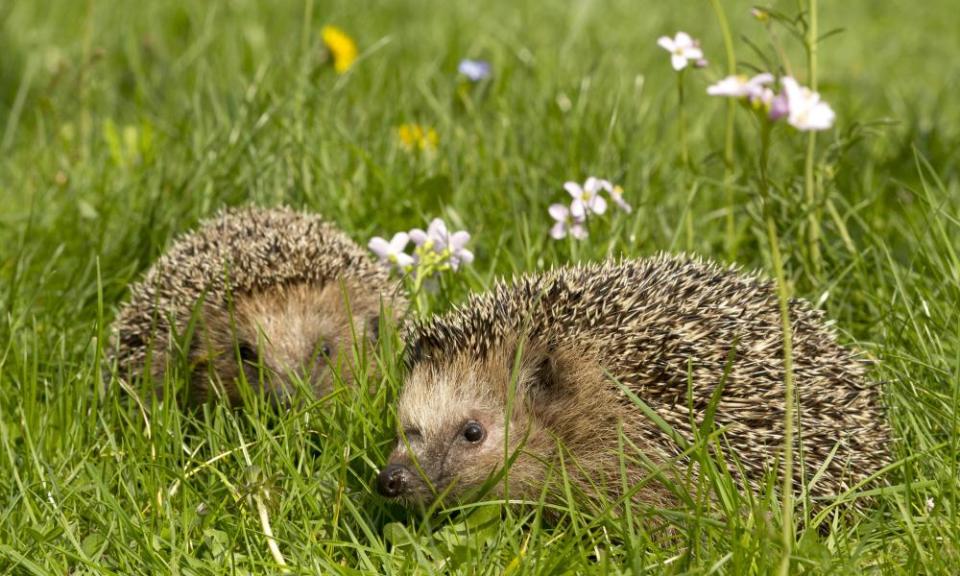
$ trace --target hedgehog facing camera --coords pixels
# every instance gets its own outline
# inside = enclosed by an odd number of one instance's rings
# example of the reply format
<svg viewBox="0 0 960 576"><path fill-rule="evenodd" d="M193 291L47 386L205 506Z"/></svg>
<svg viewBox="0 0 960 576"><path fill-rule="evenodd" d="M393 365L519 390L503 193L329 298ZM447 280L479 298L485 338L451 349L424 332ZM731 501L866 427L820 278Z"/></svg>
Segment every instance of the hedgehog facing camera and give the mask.
<svg viewBox="0 0 960 576"><path fill-rule="evenodd" d="M406 338L408 371L397 409L400 439L376 482L380 494L411 504L429 505L446 499L471 501L483 496L562 504L570 492L600 505L628 497L655 507L675 505L699 470L686 451L707 422L722 430L723 462L739 481L761 491L768 473L777 471L784 440L784 398L783 336L778 300L773 284L758 277L697 260L664 256L654 258L566 268L523 276L471 298L450 312L413 327ZM800 462L794 469L797 490L803 484L817 504L858 484L888 463L889 431L881 406L879 389L865 378L865 361L838 343L832 331L805 301L791 301Z"/></svg>
<svg viewBox="0 0 960 576"><path fill-rule="evenodd" d="M121 308L112 330L112 348L122 379L149 378L157 391L162 390L165 376L178 358L185 359L189 380L186 403L195 404L223 396L231 405L240 405L243 396L240 387L246 384L281 406L289 401L300 382L322 395L332 390L336 371L345 383L353 382L355 366L374 367L374 349L383 310L394 321L407 305L385 270L336 227L317 216L288 210L250 207L223 211L196 230L178 238L131 291L130 300Z"/></svg>

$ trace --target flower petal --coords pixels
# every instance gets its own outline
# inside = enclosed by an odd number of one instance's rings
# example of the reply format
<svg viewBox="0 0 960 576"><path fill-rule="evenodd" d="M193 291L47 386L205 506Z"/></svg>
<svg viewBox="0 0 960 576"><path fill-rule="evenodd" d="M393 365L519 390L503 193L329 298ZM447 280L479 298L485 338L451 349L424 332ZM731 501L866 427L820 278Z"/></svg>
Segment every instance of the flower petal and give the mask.
<svg viewBox="0 0 960 576"><path fill-rule="evenodd" d="M584 219L586 215L587 209L583 201L578 198L573 201L570 206L570 213L572 217L575 221L579 221Z"/></svg>
<svg viewBox="0 0 960 576"><path fill-rule="evenodd" d="M657 44L669 52L673 52L676 46L673 39L667 36L662 36L657 40Z"/></svg>
<svg viewBox="0 0 960 576"><path fill-rule="evenodd" d="M808 112L806 125L808 130L824 130L828 129L832 126L835 119L835 114L828 104L822 102L818 103Z"/></svg>
<svg viewBox="0 0 960 576"><path fill-rule="evenodd" d="M567 234L567 225L563 222L558 222L554 224L550 231L550 236L557 240L564 238Z"/></svg>
<svg viewBox="0 0 960 576"><path fill-rule="evenodd" d="M428 238L427 234L424 230L420 229L412 229L409 233L409 238L413 241L416 246L419 246L426 242Z"/></svg>
<svg viewBox="0 0 960 576"><path fill-rule="evenodd" d="M581 223L577 223L570 227L570 233L572 237L578 240L582 240L588 236L587 228Z"/></svg>
<svg viewBox="0 0 960 576"><path fill-rule="evenodd" d="M404 232L397 232L392 238L389 244L389 248L392 253L399 253L403 251L409 241L409 235Z"/></svg>
<svg viewBox="0 0 960 576"><path fill-rule="evenodd" d="M408 254L402 252L395 255L395 263L397 267L401 269L405 269L411 267L414 263L414 258Z"/></svg>
<svg viewBox="0 0 960 576"><path fill-rule="evenodd" d="M444 221L439 218L434 218L429 225L428 230L428 234L435 239L440 239L446 241L448 234L447 228Z"/></svg>
<svg viewBox="0 0 960 576"><path fill-rule="evenodd" d="M450 237L450 248L455 252L462 251L464 247L471 237L469 233L465 231L459 231L454 233Z"/></svg>
<svg viewBox="0 0 960 576"><path fill-rule="evenodd" d="M606 211L607 205L605 200L602 196L598 195L591 199L590 204L590 210L594 213L599 215L604 213Z"/></svg>
<svg viewBox="0 0 960 576"><path fill-rule="evenodd" d="M673 68L678 71L686 67L688 62L686 57L674 53L671 57L671 63Z"/></svg>
<svg viewBox="0 0 960 576"><path fill-rule="evenodd" d="M583 190L581 186L577 182L569 181L564 183L563 188L574 198L580 198L583 194Z"/></svg>
<svg viewBox="0 0 960 576"><path fill-rule="evenodd" d="M390 250L389 242L383 238L378 236L372 238L368 243L368 248L382 260L387 258Z"/></svg>
<svg viewBox="0 0 960 576"><path fill-rule="evenodd" d="M683 48L692 47L694 44L692 37L688 34L682 31L678 31L675 36L674 40L676 46Z"/></svg>
<svg viewBox="0 0 960 576"><path fill-rule="evenodd" d="M585 182L583 188L586 193L592 196L596 194L600 190L599 181L596 177L590 176Z"/></svg>
<svg viewBox="0 0 960 576"><path fill-rule="evenodd" d="M564 205L560 204L553 204L549 206L548 211L551 217L555 220L559 222L565 222L570 215L570 211L568 207Z"/></svg>
<svg viewBox="0 0 960 576"><path fill-rule="evenodd" d="M801 88L794 78L790 77L785 77L781 79L781 83L784 89L784 93L788 102L800 100L802 96Z"/></svg>
<svg viewBox="0 0 960 576"><path fill-rule="evenodd" d="M465 249L460 249L457 253L456 259L458 260L458 263L469 264L473 262L474 258L474 254L469 250Z"/></svg>

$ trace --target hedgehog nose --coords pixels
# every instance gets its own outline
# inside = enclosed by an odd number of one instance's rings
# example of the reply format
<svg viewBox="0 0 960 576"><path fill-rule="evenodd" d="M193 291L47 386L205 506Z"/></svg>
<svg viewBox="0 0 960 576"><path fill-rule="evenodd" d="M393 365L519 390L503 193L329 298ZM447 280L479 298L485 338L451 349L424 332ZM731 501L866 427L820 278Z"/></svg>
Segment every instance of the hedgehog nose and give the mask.
<svg viewBox="0 0 960 576"><path fill-rule="evenodd" d="M383 469L378 475L377 484L377 489L380 494L389 498L394 498L401 494L405 487L406 483L406 476L407 472L404 466L397 464L392 464Z"/></svg>

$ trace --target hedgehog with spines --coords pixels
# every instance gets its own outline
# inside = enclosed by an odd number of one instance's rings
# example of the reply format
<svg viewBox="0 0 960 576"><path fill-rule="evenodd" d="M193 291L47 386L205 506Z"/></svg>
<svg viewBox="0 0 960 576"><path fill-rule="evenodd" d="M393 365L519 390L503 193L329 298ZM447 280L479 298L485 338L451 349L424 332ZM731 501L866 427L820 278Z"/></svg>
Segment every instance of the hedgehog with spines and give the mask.
<svg viewBox="0 0 960 576"><path fill-rule="evenodd" d="M408 503L431 504L440 497L469 500L485 495L537 501L544 492L551 503L564 500L559 464L582 496L593 502L623 496L622 462L636 500L659 506L676 504L676 494L650 475L651 466L678 481L688 471L678 443L636 405L637 396L688 442L703 422L715 392L722 384L714 415L715 426L723 431L731 474L756 490L782 460L785 400L782 325L775 286L760 277L696 259L663 255L652 258L567 267L523 276L472 297L448 313L411 327L406 338L407 375L397 406L399 440L376 482L380 494ZM797 490L803 480L814 499L839 494L880 469L888 460L890 432L883 415L879 388L865 379L866 363L860 355L838 344L834 332L807 302L795 298L789 305L793 334L794 370L800 427L796 448L803 461L794 467Z"/></svg>
<svg viewBox="0 0 960 576"><path fill-rule="evenodd" d="M382 309L395 320L407 306L387 271L335 226L318 216L283 208L269 209L248 207L225 210L175 241L131 290L131 295L114 322L112 352L124 380L149 376L158 390L178 355L186 358L189 371L188 401L194 404L218 397L221 391L233 406L241 403L241 381L262 389L267 397L282 404L291 398L297 380L307 383L320 395L331 391L335 380L330 366L335 365L344 381L353 381L354 351L363 348L372 368L372 344L377 337ZM177 348L186 341L187 349Z"/></svg>

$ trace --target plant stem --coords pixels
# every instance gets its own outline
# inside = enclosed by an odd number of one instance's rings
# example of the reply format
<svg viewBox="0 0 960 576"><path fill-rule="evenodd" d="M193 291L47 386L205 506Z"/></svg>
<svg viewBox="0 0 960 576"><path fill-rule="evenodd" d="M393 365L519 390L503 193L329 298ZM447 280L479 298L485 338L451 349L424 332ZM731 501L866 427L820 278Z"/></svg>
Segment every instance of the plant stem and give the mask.
<svg viewBox="0 0 960 576"><path fill-rule="evenodd" d="M678 114L679 136L681 148L681 162L684 168L689 168L689 159L686 136L686 126L684 104L684 69L677 74L678 98Z"/></svg>
<svg viewBox="0 0 960 576"><path fill-rule="evenodd" d="M785 276L777 229L769 193L769 183L767 174L771 125L765 122L762 129L760 171L760 190L763 203L763 209L772 262L775 273L782 326L783 339L784 393L784 456L782 498L782 537L783 555L778 573L784 576L789 575L790 560L794 538L793 503L793 445L794 423L794 384L792 338L792 328L789 311L789 293Z"/></svg>
<svg viewBox="0 0 960 576"><path fill-rule="evenodd" d="M726 223L726 246L728 258L733 261L736 257L737 248L736 241L735 205L736 199L733 184L735 122L736 102L731 98L727 103L724 148L724 189L727 208ZM736 60L732 37L727 19L719 0L710 0L711 5L717 17L723 39L727 63L728 75L736 75Z"/></svg>
<svg viewBox="0 0 960 576"><path fill-rule="evenodd" d="M815 278L820 279L822 267L820 249L820 212L814 172L814 164L816 148L816 131L811 131L808 136L808 142L805 163L805 196L808 212L808 245L809 255L813 268ZM817 91L817 0L809 0L809 22L806 43L810 86L813 91Z"/></svg>

